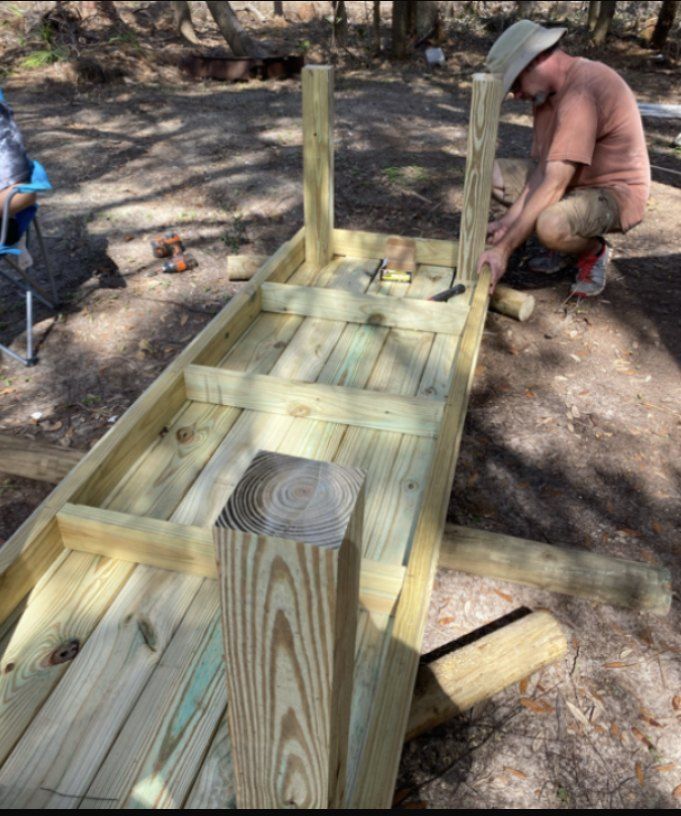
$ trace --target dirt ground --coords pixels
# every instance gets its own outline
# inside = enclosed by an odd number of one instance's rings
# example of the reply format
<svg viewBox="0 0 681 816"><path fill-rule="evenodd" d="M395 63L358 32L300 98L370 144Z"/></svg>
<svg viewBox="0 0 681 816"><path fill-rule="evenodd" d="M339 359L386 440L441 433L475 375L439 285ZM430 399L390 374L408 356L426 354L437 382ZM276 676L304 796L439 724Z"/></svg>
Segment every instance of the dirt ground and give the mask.
<svg viewBox="0 0 681 816"><path fill-rule="evenodd" d="M680 121L644 120L654 173L646 221L627 235L612 236L614 258L604 296L580 305L565 302L571 275L547 278L526 271L523 251L515 256L507 282L533 292L538 303L533 318L524 325L493 313L488 318L448 516L457 523L658 565L672 570L673 608L666 618L629 612L519 586L443 571L437 575L424 651L453 641L521 607L550 609L569 637L567 658L406 746L397 783L402 807L671 808L681 803L681 546L679 535L681 476L681 254L677 235L681 210L681 160L672 145ZM77 83L65 62L29 71L17 67L18 54L5 43L16 68L2 83L32 154L46 166L55 188L41 214L64 305L57 315L40 308L36 327L40 364L26 369L4 356L0 363L0 431L85 450L90 447L239 288L224 276L227 254L270 254L302 224L300 80L235 84L184 80L175 66L187 49L175 38L166 19L153 20L140 3L125 5L130 36L97 31L88 48L108 65L120 65L123 76L101 84ZM486 24L458 22L443 45L448 65L430 74L417 58L403 65L367 58L359 49L343 54L336 79L336 225L436 238L457 236L462 195L470 80L501 25L494 18ZM679 103L679 65L655 61L625 31L596 55L622 72L641 101ZM7 538L50 491L48 486L0 474L0 537ZM256 29L281 50L307 49L309 59L323 60L328 22L278 23L270 19ZM179 229L200 265L184 275L163 275L149 250L149 237L170 226ZM530 146L530 115L522 103L504 103L498 155L524 155ZM22 350L23 308L6 284L0 283L0 341ZM569 32L565 48L589 56L579 32ZM203 17L196 24L208 47L220 43Z"/></svg>

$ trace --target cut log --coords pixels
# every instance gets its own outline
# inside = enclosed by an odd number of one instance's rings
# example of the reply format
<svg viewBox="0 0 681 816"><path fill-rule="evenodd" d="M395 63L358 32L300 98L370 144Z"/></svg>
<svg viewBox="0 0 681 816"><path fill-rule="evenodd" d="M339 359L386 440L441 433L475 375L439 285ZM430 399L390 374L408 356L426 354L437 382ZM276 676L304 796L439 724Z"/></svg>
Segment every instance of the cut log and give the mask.
<svg viewBox="0 0 681 816"><path fill-rule="evenodd" d="M74 467L84 454L80 452L66 449L55 445L21 437L17 437L5 434L0 434L0 471L4 473L56 484Z"/></svg>
<svg viewBox="0 0 681 816"><path fill-rule="evenodd" d="M534 311L535 303L535 298L530 294L515 290L505 285L498 284L495 289L490 301L490 308L494 311L511 317L522 322L527 321Z"/></svg>
<svg viewBox="0 0 681 816"><path fill-rule="evenodd" d="M241 281L250 280L258 269L262 266L267 259L267 256L259 255L230 255L227 260L227 272L229 281Z"/></svg>
<svg viewBox="0 0 681 816"><path fill-rule="evenodd" d="M668 569L579 550L563 548L505 535L448 524L445 528L442 544L439 566L475 574L529 585L602 603L648 611L665 616L671 607L671 575Z"/></svg>
<svg viewBox="0 0 681 816"><path fill-rule="evenodd" d="M564 656L567 650L566 638L555 618L545 610L531 614L419 668L405 741L412 739L492 696Z"/></svg>

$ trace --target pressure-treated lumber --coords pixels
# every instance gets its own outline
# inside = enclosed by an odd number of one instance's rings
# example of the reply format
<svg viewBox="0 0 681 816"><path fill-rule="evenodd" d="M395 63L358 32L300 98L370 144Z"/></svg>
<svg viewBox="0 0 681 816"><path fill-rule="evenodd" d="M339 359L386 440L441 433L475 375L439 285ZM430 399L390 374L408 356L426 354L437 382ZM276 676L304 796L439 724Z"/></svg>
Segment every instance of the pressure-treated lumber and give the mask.
<svg viewBox="0 0 681 816"><path fill-rule="evenodd" d="M214 544L210 528L187 525L151 518L136 516L120 512L67 503L56 516L65 549L73 550L210 578L217 578ZM362 560L360 578L360 603L367 609L373 612L388 614L392 612L401 589L405 570L401 565L383 564L366 558Z"/></svg>
<svg viewBox="0 0 681 816"><path fill-rule="evenodd" d="M603 603L653 612L665 616L671 607L671 576L668 569L579 550L568 549L506 535L447 524L443 537L440 558L440 567L526 584Z"/></svg>
<svg viewBox="0 0 681 816"><path fill-rule="evenodd" d="M265 283L262 288L263 311L296 314L350 322L457 335L461 333L469 309L465 302L455 300L445 303L424 300L404 299L372 294L360 295L333 289Z"/></svg>
<svg viewBox="0 0 681 816"><path fill-rule="evenodd" d="M191 362L212 365L222 358L260 311L259 284L267 279L284 280L302 263L304 255L304 233L302 229L280 248L231 302L167 368L87 455L64 479L0 549L0 623L8 617L62 551L54 513L67 501L97 505L104 499L127 471L141 451L157 438L181 408L185 400L183 369Z"/></svg>
<svg viewBox="0 0 681 816"><path fill-rule="evenodd" d="M502 284L497 284L494 292L491 297L489 309L513 318L521 322L527 321L534 311L535 304L535 300L534 296L526 292L519 291Z"/></svg>
<svg viewBox="0 0 681 816"><path fill-rule="evenodd" d="M229 499L213 530L217 549L229 705L228 718L234 761L238 806L244 808L338 808L344 802L362 540L364 474L359 470L264 451L256 456Z"/></svg>
<svg viewBox="0 0 681 816"><path fill-rule="evenodd" d="M442 401L432 399L380 393L349 387L294 381L269 375L250 374L200 366L188 366L185 375L187 394L193 400L233 406L262 412L286 415L393 432L435 437L442 415Z"/></svg>
<svg viewBox="0 0 681 816"><path fill-rule="evenodd" d="M475 74L473 78L473 91L468 136L466 171L465 175L457 267L457 280L465 284L476 280L478 259L484 249L487 230L487 214L491 193L493 164L502 94L498 76L490 74Z"/></svg>
<svg viewBox="0 0 681 816"><path fill-rule="evenodd" d="M0 434L0 471L9 474L52 483L56 483L66 476L82 457L81 453L50 444L22 437Z"/></svg>
<svg viewBox="0 0 681 816"><path fill-rule="evenodd" d="M423 664L419 667L405 740L410 740L470 708L477 703L487 700L502 690L563 657L567 651L567 640L555 618L547 611L538 611L511 623L430 663Z"/></svg>
<svg viewBox="0 0 681 816"><path fill-rule="evenodd" d="M489 295L490 273L488 267L483 267L474 290L470 311L461 339L437 448L433 457L409 557L403 589L399 600L375 701L367 727L367 737L362 749L359 771L348 805L366 808L390 806L408 715L407 701L411 699L432 586L439 556L440 540L444 526L452 483L462 435L465 415L483 330ZM478 171L490 180L502 88L499 78L476 75L473 82L473 98L471 112L471 129L482 121ZM473 220L486 220L487 198L470 204ZM468 228L465 220L462 225L462 236ZM484 122L486 114L493 120Z"/></svg>
<svg viewBox="0 0 681 816"><path fill-rule="evenodd" d="M258 255L230 255L227 259L227 273L229 281L241 281L250 280L261 266L266 262L268 256Z"/></svg>
<svg viewBox="0 0 681 816"><path fill-rule="evenodd" d="M371 258L380 259L386 256L386 245L390 238L401 236L363 231L335 228L333 232L333 254L364 258ZM448 267L452 268L456 266L458 254L458 242L438 239L416 238L411 238L415 245L417 264Z"/></svg>
<svg viewBox="0 0 681 816"><path fill-rule="evenodd" d="M305 238L305 258L315 269L319 269L330 261L332 256L332 237L334 213L334 177L332 136L334 103L333 94L333 68L326 66L306 66L302 72L303 114L303 167Z"/></svg>

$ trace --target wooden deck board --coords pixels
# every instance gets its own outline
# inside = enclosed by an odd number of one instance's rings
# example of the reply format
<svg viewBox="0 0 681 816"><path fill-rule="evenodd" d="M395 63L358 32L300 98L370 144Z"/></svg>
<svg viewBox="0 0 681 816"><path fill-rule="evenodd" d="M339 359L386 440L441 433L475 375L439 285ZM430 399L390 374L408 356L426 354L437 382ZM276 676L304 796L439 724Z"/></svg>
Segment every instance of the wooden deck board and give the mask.
<svg viewBox="0 0 681 816"><path fill-rule="evenodd" d="M218 622L215 582L188 576L173 576L153 568L137 567L118 596L112 591L111 606L82 651L50 696L36 683L30 696L36 715L0 772L0 784L9 785L11 803L75 807L84 795L81 807L141 806L225 806L233 795L228 768L229 748L220 719L225 708L224 669L213 653L208 669L205 646ZM405 562L435 440L305 419L267 416L256 412L188 404L164 437L153 442L101 505L108 507L193 524L209 524L257 447L366 467L369 478L367 551L391 564ZM348 384L383 391L440 398L446 396L457 337L316 319L262 314L220 364L238 370L304 371L311 382ZM361 612L351 735L356 744L365 728L391 625L389 616ZM423 298L448 286L452 269L421 266L411 287L369 280L373 259L360 264L336 259L321 272L315 284ZM150 587L158 575L166 600L151 599L154 620L162 618L163 637L155 642L156 652L145 642L133 644L121 621L139 611L138 584ZM40 736L48 734L67 692L100 737L89 737L83 725L62 714L62 728L45 749ZM83 673L85 667L97 677L106 655L115 655L114 675L96 689ZM178 451L176 431L187 427L198 437L184 456ZM230 469L218 489L206 497L203 484L227 464ZM92 566L96 560L124 568L121 563L72 553L63 564L78 555ZM127 700L121 704L112 691L115 678ZM301 266L298 277L310 284L310 273ZM357 775L357 744L350 749ZM195 713L187 711L187 699L196 701ZM76 613L80 605L74 602L65 614ZM171 496L165 498L163 486L172 484Z"/></svg>

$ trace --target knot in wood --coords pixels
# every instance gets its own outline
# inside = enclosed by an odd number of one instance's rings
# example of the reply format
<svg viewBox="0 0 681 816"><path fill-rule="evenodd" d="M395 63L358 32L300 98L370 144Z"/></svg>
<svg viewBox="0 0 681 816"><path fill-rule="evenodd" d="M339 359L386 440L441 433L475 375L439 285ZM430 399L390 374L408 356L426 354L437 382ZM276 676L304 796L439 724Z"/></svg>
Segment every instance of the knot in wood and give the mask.
<svg viewBox="0 0 681 816"><path fill-rule="evenodd" d="M80 650L80 640L75 638L63 642L55 649L52 652L49 657L48 662L51 665L58 665L72 660L76 657Z"/></svg>
<svg viewBox="0 0 681 816"><path fill-rule="evenodd" d="M195 433L193 426L186 426L179 428L176 432L176 438L179 444L187 444L193 440Z"/></svg>

